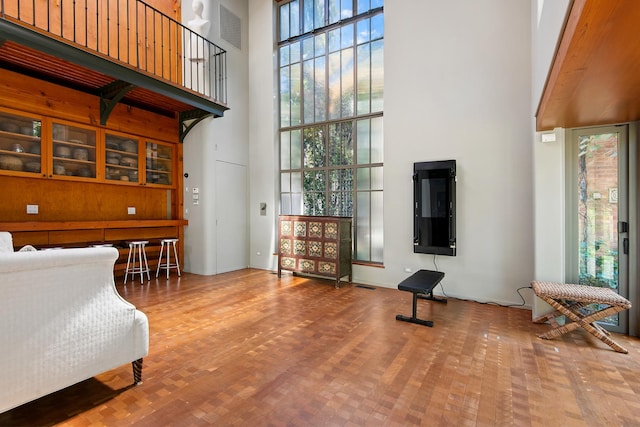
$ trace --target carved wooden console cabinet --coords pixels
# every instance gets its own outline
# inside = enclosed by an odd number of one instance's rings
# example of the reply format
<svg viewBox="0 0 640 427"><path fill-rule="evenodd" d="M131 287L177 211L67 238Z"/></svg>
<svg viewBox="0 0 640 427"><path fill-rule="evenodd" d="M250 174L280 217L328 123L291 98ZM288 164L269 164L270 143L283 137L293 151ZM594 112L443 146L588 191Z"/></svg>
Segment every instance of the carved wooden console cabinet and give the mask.
<svg viewBox="0 0 640 427"><path fill-rule="evenodd" d="M348 282L352 281L352 269L351 265L352 253L352 219L347 217L291 216L279 216L278 278L283 270L330 277L336 279L336 289L339 285L342 277L348 276Z"/></svg>

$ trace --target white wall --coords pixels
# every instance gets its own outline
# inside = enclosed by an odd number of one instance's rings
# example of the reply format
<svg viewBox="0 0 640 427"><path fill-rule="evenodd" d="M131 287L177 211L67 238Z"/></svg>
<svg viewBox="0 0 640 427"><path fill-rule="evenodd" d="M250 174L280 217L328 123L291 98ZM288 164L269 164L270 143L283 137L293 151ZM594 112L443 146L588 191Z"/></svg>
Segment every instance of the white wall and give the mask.
<svg viewBox="0 0 640 427"><path fill-rule="evenodd" d="M354 281L393 288L409 274L404 270L433 269L433 256L413 253L411 217L412 189L411 178L413 161L456 159L458 167L458 257L437 257L438 267L446 273L444 284L447 295L507 303L521 303L516 288L528 285L534 276L533 195L532 179L531 6L527 0L449 0L386 0L385 5L385 179L384 183L385 269L355 266ZM273 11L271 2L249 0L250 17L251 169L251 204L268 197L273 207L269 217L260 217L251 209L251 264L260 268L274 268L273 258L254 254L274 249L274 219L277 212L274 177L278 162L274 155L273 59L272 55ZM532 298L523 291L529 305Z"/></svg>
<svg viewBox="0 0 640 427"><path fill-rule="evenodd" d="M504 303L520 303L516 288L528 285L533 273L533 242L531 193L530 108L530 7L527 1L499 0L482 1L457 0L453 1L387 1L385 6L385 258L384 285L394 286L407 275L403 269L434 268L432 256L412 253L411 201L412 197L411 177L413 161L456 159L458 172L457 195L457 257L438 257L438 267L445 272L444 290L448 295ZM366 281L375 281L376 276L370 275Z"/></svg>
<svg viewBox="0 0 640 427"><path fill-rule="evenodd" d="M553 132L557 138L555 142L541 143L539 134L534 135L534 160L535 264L535 280L564 281L566 276L565 269L565 164L565 133L563 129L557 129ZM552 1L532 0L532 107L534 114L537 109L553 58L570 0L556 0ZM536 317L550 309L548 305L536 297L532 315ZM535 117L533 117L534 125L535 130Z"/></svg>
<svg viewBox="0 0 640 427"><path fill-rule="evenodd" d="M256 0L249 0L249 91L251 100L249 109L250 121L250 183L249 212L251 233L250 238L250 266L258 268L273 270L277 270L277 259L274 255L276 247L277 230L275 225L279 210L276 182L279 164L278 159L275 114L276 81L274 71L275 62L274 51L274 7L272 1ZM261 201L267 203L267 216L258 215Z"/></svg>
<svg viewBox="0 0 640 427"><path fill-rule="evenodd" d="M222 118L202 120L186 137L184 143L184 172L190 175L182 180L184 187L190 189L185 194L185 218L189 220L189 226L185 228L185 271L200 274L216 274L217 243L216 222L218 210L225 207L216 206L216 162L221 161L247 166L249 162L249 132L248 51L248 9L246 0L203 0L204 6L203 17L211 21L211 27L207 38L227 51L227 82L228 98L227 103L230 108ZM241 19L241 29L242 49L238 49L220 37L219 14L220 3ZM182 0L182 21L184 25L194 17L190 0ZM200 189L198 205L193 204L191 190L195 187ZM248 265L248 242L244 242L247 249L245 265ZM248 197L245 193L237 197ZM245 211L237 215L248 215Z"/></svg>

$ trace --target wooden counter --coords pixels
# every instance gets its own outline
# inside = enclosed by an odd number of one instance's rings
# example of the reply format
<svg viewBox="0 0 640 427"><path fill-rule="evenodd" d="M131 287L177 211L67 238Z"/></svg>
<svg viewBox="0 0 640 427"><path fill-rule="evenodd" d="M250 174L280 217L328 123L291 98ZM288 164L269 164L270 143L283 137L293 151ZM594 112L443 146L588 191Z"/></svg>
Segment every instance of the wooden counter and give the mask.
<svg viewBox="0 0 640 427"><path fill-rule="evenodd" d="M13 222L0 222L0 231L8 231L12 233L14 247L17 251L24 245L31 245L39 249L54 247L80 247L107 243L112 244L119 249L120 256L116 263L114 271L118 275L124 275L128 250L127 240L148 240L147 253L150 267L153 271L157 265L159 250L159 241L164 238L174 237L179 239L178 247L180 262L184 266L184 236L183 227L188 225L188 220L115 220L113 221L71 221L57 222L53 221Z"/></svg>

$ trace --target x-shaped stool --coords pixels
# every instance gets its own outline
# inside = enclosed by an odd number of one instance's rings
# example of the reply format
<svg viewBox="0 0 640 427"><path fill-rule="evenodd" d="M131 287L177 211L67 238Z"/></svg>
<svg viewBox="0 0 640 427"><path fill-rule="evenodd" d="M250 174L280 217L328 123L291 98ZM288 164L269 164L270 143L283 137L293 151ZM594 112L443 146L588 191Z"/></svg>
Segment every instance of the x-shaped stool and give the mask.
<svg viewBox="0 0 640 427"><path fill-rule="evenodd" d="M534 323L543 323L549 320L554 329L538 336L544 339L551 339L572 331L580 327L608 345L616 351L622 353L629 353L626 349L610 338L610 333L594 322L624 310L631 308L632 303L609 288L595 287L591 286L538 281L533 281L531 285L535 294L554 308L554 312L541 316L533 320ZM589 314L583 314L581 309L593 303L607 306L600 310ZM554 318L564 314L569 321L564 325L558 325Z"/></svg>

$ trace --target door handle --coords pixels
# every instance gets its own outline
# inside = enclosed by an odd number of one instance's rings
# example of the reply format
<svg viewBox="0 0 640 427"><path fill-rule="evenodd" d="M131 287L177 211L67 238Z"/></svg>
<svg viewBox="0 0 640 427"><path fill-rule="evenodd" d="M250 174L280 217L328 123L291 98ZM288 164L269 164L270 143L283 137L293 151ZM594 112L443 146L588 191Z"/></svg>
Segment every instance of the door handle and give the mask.
<svg viewBox="0 0 640 427"><path fill-rule="evenodd" d="M627 238L623 238L623 252L624 254L628 254L629 252L629 239Z"/></svg>

